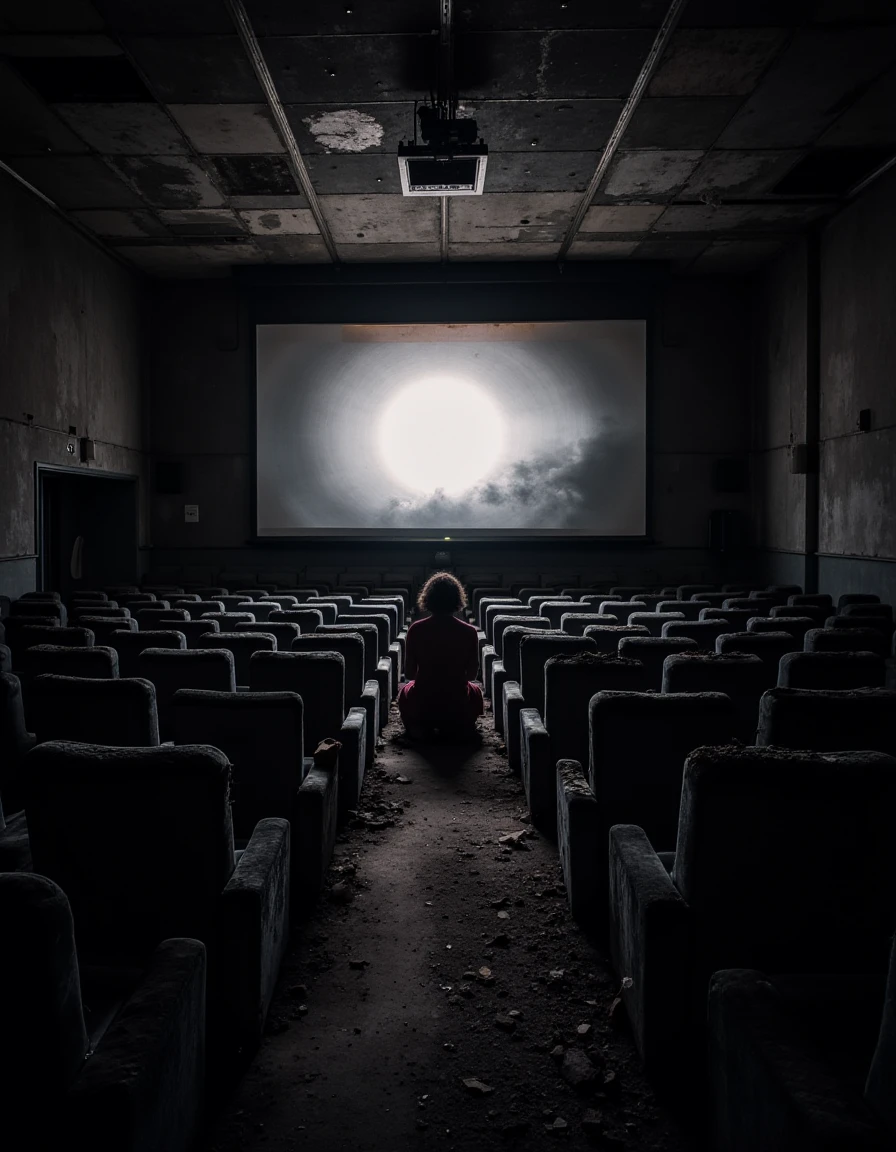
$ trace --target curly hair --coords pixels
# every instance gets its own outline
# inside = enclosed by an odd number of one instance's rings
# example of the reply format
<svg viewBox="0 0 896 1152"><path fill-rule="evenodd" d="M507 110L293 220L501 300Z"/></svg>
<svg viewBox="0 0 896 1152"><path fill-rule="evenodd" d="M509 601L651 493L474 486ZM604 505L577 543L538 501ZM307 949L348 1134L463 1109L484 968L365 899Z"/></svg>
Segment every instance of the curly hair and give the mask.
<svg viewBox="0 0 896 1152"><path fill-rule="evenodd" d="M417 604L421 610L433 613L454 613L465 607L467 602L463 587L458 579L449 572L438 572L429 577L418 595Z"/></svg>

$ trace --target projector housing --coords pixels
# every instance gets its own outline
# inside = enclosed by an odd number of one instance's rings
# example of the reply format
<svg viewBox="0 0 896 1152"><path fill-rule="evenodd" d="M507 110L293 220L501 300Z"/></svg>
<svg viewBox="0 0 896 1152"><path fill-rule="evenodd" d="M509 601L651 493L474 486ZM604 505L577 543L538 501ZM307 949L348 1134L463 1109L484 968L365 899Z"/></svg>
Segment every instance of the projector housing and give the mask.
<svg viewBox="0 0 896 1152"><path fill-rule="evenodd" d="M460 151L440 152L427 145L399 144L398 161L403 196L434 196L481 195L484 188L488 151L486 144L466 145Z"/></svg>
<svg viewBox="0 0 896 1152"><path fill-rule="evenodd" d="M477 125L475 120L444 115L438 107L423 105L416 112L423 144L411 143L399 143L398 154L399 169L403 196L418 196L482 195L489 150L481 138L477 140Z"/></svg>

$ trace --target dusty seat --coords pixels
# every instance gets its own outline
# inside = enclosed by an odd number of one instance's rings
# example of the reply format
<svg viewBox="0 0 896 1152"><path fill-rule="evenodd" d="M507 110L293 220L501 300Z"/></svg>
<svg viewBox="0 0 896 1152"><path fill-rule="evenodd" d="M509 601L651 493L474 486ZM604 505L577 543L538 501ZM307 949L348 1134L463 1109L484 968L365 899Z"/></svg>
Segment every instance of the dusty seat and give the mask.
<svg viewBox="0 0 896 1152"><path fill-rule="evenodd" d="M878 1152L892 1148L896 1139L896 1112L892 1087L896 1069L896 962L891 961L889 981L882 975L770 975L753 969L724 969L715 973L709 982L708 1013L711 1130L714 1149L724 1152L751 1152L756 1149L826 1152L833 1147Z"/></svg>
<svg viewBox="0 0 896 1152"><path fill-rule="evenodd" d="M780 632L786 632L792 637L795 643L795 650L803 649L805 633L815 628L815 623L811 618L795 615L791 617L786 616L774 617L753 617L747 621L747 631L757 633Z"/></svg>
<svg viewBox="0 0 896 1152"><path fill-rule="evenodd" d="M713 972L726 967L754 967L773 972L832 973L885 972L896 919L896 855L892 850L892 829L896 813L896 759L877 753L821 753L765 748L703 747L690 754L685 765L676 848L669 870L641 826L618 824L610 830L610 948L613 967L632 981L621 991L638 1049L649 1072L661 1081L679 1080L702 1049L708 981Z"/></svg>
<svg viewBox="0 0 896 1152"><path fill-rule="evenodd" d="M313 751L323 740L334 739L340 741L339 763L338 806L340 817L357 805L365 769L367 730L365 709L360 706L345 710L345 661L340 653L332 651L255 652L250 661L249 684L251 692L280 691L294 692L302 698L304 706L304 736L306 746Z"/></svg>
<svg viewBox="0 0 896 1152"><path fill-rule="evenodd" d="M29 752L26 767L26 809L35 869L65 889L77 927L80 952L91 960L117 967L144 963L161 941L172 936L190 936L207 945L209 962L208 1004L215 1045L254 1045L260 1037L288 938L289 878L289 822L281 819L260 820L238 862L235 857L229 798L230 765L224 753L207 745L137 749L50 741ZM188 657L191 653L165 653L165 657Z"/></svg>
<svg viewBox="0 0 896 1152"><path fill-rule="evenodd" d="M723 692L730 697L738 713L737 737L748 745L754 743L758 717L759 699L769 684L768 672L757 655L735 653L723 655L714 653L696 652L668 656L664 662L662 693Z"/></svg>
<svg viewBox="0 0 896 1152"><path fill-rule="evenodd" d="M674 844L678 823L682 776L686 757L703 743L732 743L737 732L737 714L730 697L720 692L661 694L621 691L600 691L587 706L589 724L586 743L577 756L561 759L554 777L560 857L570 907L574 917L595 927L602 936L606 932L609 884L607 847L610 826L621 821L639 824L655 844Z"/></svg>
<svg viewBox="0 0 896 1152"><path fill-rule="evenodd" d="M584 630L584 636L594 643L596 650L615 655L618 651L618 645L621 640L630 636L639 636L646 637L650 635L648 630L644 625L614 624L608 624L587 625Z"/></svg>
<svg viewBox="0 0 896 1152"><path fill-rule="evenodd" d="M867 651L883 657L889 656L889 647L886 636L876 629L860 627L840 628L813 628L804 635L803 647L806 652L854 652Z"/></svg>
<svg viewBox="0 0 896 1152"><path fill-rule="evenodd" d="M673 621L663 625L662 636L676 639L687 638L695 640L701 650L711 652L715 651L715 643L718 636L731 630L726 620L701 619L697 621Z"/></svg>
<svg viewBox="0 0 896 1152"><path fill-rule="evenodd" d="M697 642L691 639L649 636L625 636L619 640L617 650L620 658L638 660L644 666L646 690L662 691L663 665L667 656L697 651Z"/></svg>
<svg viewBox="0 0 896 1152"><path fill-rule="evenodd" d="M758 631L724 633L716 639L716 652L723 655L738 653L757 655L762 661L767 675L767 687L772 687L777 683L779 664L782 657L789 652L800 651L802 646L790 633L783 631L762 632Z"/></svg>
<svg viewBox="0 0 896 1152"><path fill-rule="evenodd" d="M884 752L896 756L896 692L878 688L862 688L851 690L804 690L774 687L761 697L756 745L811 749L819 751L863 750Z"/></svg>
<svg viewBox="0 0 896 1152"><path fill-rule="evenodd" d="M29 689L29 713L37 741L61 740L118 746L150 747L159 745L159 735L155 688L150 681L138 678L118 679L93 679L69 675L44 674L36 677Z"/></svg>
<svg viewBox="0 0 896 1152"><path fill-rule="evenodd" d="M278 644L275 636L266 632L263 626L256 624L256 630L210 632L200 642L204 648L211 650L217 648L227 649L233 654L235 679L238 687L247 687L249 683L249 671L250 659L254 653L263 651L272 652L278 650Z"/></svg>
<svg viewBox="0 0 896 1152"><path fill-rule="evenodd" d="M308 910L319 896L335 842L337 814L337 774L315 767L313 760L304 756L303 701L295 692L212 692L186 689L176 692L173 701L175 744L209 744L221 750L233 765L232 816L236 843L248 842L258 821L271 816L289 820L291 828L291 891L294 910Z"/></svg>
<svg viewBox="0 0 896 1152"><path fill-rule="evenodd" d="M75 930L80 941L80 923L74 926L68 900L60 887L42 875L0 873L0 919L4 926L4 946L0 953L0 985L4 989L3 1044L0 1050L0 1098L4 1143L8 1148L99 1147L129 1152L150 1148L190 1152L202 1131L205 1061L206 949L199 941L185 938L161 940L132 975L91 969L76 952Z"/></svg>
<svg viewBox="0 0 896 1152"><path fill-rule="evenodd" d="M886 678L886 664L884 658L871 652L853 651L788 652L781 658L777 686L789 688L820 689L848 689L864 687L884 687Z"/></svg>
<svg viewBox="0 0 896 1152"><path fill-rule="evenodd" d="M113 633L111 643L118 655L120 676L131 677L141 675L139 659L141 653L149 648L160 649L182 650L187 647L186 636L178 629L173 628L147 631L124 631Z"/></svg>
<svg viewBox="0 0 896 1152"><path fill-rule="evenodd" d="M559 761L567 759L588 763L589 707L591 698L598 692L612 690L644 691L647 687L646 669L638 661L621 659L611 654L592 651L550 656L543 666L543 710L526 706L520 712L521 740L521 774L533 824L554 840L557 834L556 768ZM522 648L525 677L526 646Z"/></svg>
<svg viewBox="0 0 896 1152"><path fill-rule="evenodd" d="M138 674L155 685L160 739L167 742L173 738L172 697L180 688L196 688L214 691L236 692L233 654L228 649L163 649L149 648L138 655Z"/></svg>
<svg viewBox="0 0 896 1152"><path fill-rule="evenodd" d="M365 679L364 652L363 638L357 633L330 633L323 636L318 632L296 638L293 642L291 650L305 652L326 651L337 652L343 657L345 678L345 710L361 706L366 714L366 730L369 735L365 742L366 746L364 772L372 769L379 721L379 687L376 679Z"/></svg>

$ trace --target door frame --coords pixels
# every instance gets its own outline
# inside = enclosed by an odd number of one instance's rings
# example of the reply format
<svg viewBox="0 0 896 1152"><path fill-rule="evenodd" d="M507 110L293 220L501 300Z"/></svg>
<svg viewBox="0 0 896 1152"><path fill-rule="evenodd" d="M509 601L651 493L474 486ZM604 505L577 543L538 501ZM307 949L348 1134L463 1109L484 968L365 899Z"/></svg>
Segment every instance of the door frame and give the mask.
<svg viewBox="0 0 896 1152"><path fill-rule="evenodd" d="M134 512L138 525L138 545L135 554L135 569L139 550L139 511L140 505L139 474L105 470L91 470L83 467L35 462L35 519L36 585L39 591L46 588L47 553L44 480L51 474L57 474L120 482L133 482L134 502Z"/></svg>

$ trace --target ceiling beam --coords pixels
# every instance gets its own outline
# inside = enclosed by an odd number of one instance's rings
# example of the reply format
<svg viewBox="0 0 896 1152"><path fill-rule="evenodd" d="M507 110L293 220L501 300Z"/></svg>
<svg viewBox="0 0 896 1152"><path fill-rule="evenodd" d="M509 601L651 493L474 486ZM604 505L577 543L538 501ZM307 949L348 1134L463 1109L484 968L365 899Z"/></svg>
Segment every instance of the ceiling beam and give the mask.
<svg viewBox="0 0 896 1152"><path fill-rule="evenodd" d="M305 196L323 241L334 265L340 263L338 252L320 203L278 93L242 0L223 0L231 17L272 113L276 129L285 149L287 161L296 184Z"/></svg>
<svg viewBox="0 0 896 1152"><path fill-rule="evenodd" d="M576 237L594 197L607 172L635 111L646 91L652 77L687 4L687 0L672 0L666 15L605 147L581 201L574 215L558 253L558 261L565 259Z"/></svg>

